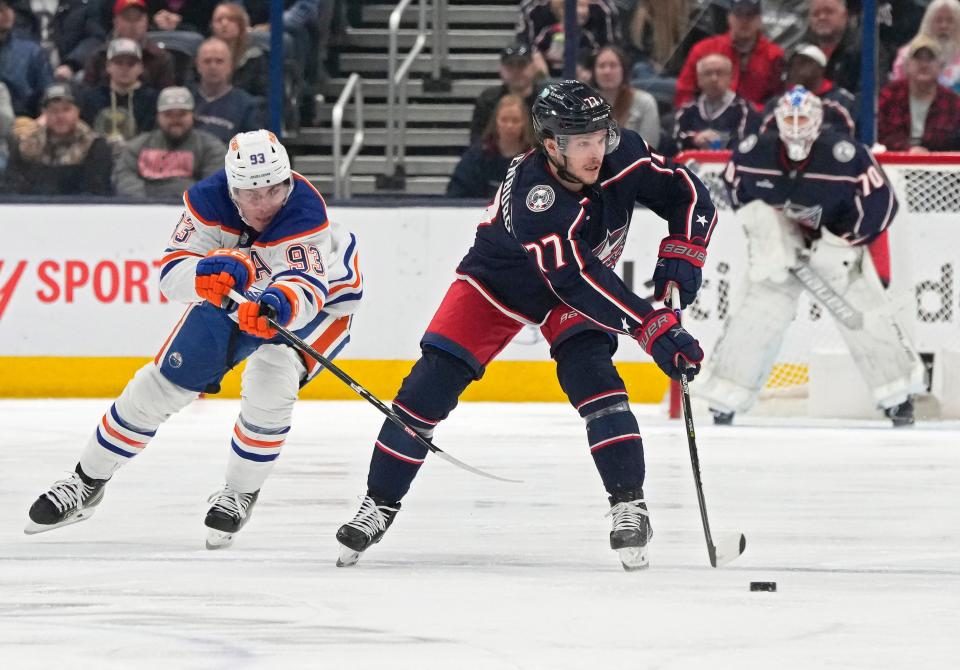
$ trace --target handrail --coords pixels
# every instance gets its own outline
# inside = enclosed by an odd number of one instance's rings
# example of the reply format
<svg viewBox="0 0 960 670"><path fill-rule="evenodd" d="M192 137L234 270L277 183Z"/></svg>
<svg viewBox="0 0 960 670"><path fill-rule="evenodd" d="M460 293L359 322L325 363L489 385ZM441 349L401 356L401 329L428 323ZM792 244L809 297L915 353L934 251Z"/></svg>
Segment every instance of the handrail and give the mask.
<svg viewBox="0 0 960 670"><path fill-rule="evenodd" d="M349 179L351 167L354 160L363 146L365 131L363 112L362 77L357 73L352 73L349 78L332 110L333 148L333 164L334 198L351 197L351 187ZM345 158L342 155L342 131L343 117L346 105L352 92L354 96L354 127L353 140Z"/></svg>
<svg viewBox="0 0 960 670"><path fill-rule="evenodd" d="M398 53L398 37L401 19L404 12L414 0L401 0L391 13L389 21L388 92L388 106L386 160L389 176L395 175L398 163L402 162L405 152L405 135L407 119L407 79L415 58L420 54L426 42L426 0L419 0L418 30L417 37L410 51L401 64L397 67ZM397 90L400 86L400 94L398 99ZM399 108L399 124L397 117Z"/></svg>
<svg viewBox="0 0 960 670"><path fill-rule="evenodd" d="M442 67L448 59L449 49L448 41L447 16L448 0L433 0L433 20L431 28L432 34L432 73L434 80L439 80L442 75Z"/></svg>

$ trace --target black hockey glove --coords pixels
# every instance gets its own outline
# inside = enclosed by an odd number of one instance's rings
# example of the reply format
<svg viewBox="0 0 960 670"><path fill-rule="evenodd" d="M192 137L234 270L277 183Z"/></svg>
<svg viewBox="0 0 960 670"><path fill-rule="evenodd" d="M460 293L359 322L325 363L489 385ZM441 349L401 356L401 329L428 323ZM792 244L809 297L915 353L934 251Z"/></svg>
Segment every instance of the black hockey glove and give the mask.
<svg viewBox="0 0 960 670"><path fill-rule="evenodd" d="M699 237L689 241L678 235L672 235L662 240L659 251L659 256L653 276L655 287L654 299L664 302L670 293L670 287L673 283L679 288L681 304L679 308L684 308L695 300L702 282L702 270L706 256L706 248Z"/></svg>
<svg viewBox="0 0 960 670"><path fill-rule="evenodd" d="M700 371L700 363L704 357L704 353L697 340L682 327L671 309L663 308L649 313L633 334L643 349L650 355L665 374L676 380L680 379L679 360L683 359L688 365L685 372L689 381Z"/></svg>

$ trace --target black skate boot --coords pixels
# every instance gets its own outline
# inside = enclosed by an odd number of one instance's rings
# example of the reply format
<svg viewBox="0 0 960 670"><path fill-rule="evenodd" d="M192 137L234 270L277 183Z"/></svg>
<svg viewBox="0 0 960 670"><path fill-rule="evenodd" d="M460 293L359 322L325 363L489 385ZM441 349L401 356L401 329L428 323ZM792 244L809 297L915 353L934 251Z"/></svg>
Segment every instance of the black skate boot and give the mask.
<svg viewBox="0 0 960 670"><path fill-rule="evenodd" d="M611 509L606 515L613 517L613 529L610 534L610 547L619 553L624 570L630 571L648 568L648 555L647 546L653 535L648 512L641 489L621 491L609 498Z"/></svg>
<svg viewBox="0 0 960 670"><path fill-rule="evenodd" d="M735 414L735 412L726 412L712 408L709 409L713 417L713 421L715 425L731 425Z"/></svg>
<svg viewBox="0 0 960 670"><path fill-rule="evenodd" d="M70 476L53 484L49 490L43 494L34 502L29 511L30 522L24 529L24 534L36 534L88 519L93 515L96 507L102 500L107 479L93 479L85 474L78 463Z"/></svg>
<svg viewBox="0 0 960 670"><path fill-rule="evenodd" d="M205 518L205 524L209 529L206 541L206 548L212 550L229 547L233 542L234 536L248 521L259 494L259 490L251 493L238 492L226 485L223 489L213 494L208 498L208 502L213 503Z"/></svg>
<svg viewBox="0 0 960 670"><path fill-rule="evenodd" d="M891 419L894 428L910 426L914 425L915 420L914 413L913 397L909 397L902 403L891 408L887 408L883 411L887 417Z"/></svg>
<svg viewBox="0 0 960 670"><path fill-rule="evenodd" d="M381 499L367 495L363 499L360 509L352 520L339 528L336 534L337 539L340 544L340 555L337 561L337 567L353 566L358 561L362 553L371 546L379 542L392 523L400 507L400 503L392 505Z"/></svg>

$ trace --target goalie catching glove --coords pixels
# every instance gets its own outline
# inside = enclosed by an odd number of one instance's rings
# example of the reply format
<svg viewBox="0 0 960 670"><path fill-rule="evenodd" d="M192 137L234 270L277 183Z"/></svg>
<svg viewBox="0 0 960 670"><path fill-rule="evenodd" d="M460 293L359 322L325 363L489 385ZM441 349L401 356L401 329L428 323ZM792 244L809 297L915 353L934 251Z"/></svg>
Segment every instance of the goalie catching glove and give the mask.
<svg viewBox="0 0 960 670"><path fill-rule="evenodd" d="M286 327L294 318L297 308L297 298L292 290L282 285L272 285L266 289L256 302L251 301L240 304L238 312L238 325L241 330L252 335L266 339L274 337L279 332L268 323L268 317L280 325Z"/></svg>
<svg viewBox="0 0 960 670"><path fill-rule="evenodd" d="M654 296L657 301L664 301L668 297L671 285L676 285L680 292L681 308L684 308L695 300L702 282L702 269L706 256L706 248L701 239L687 240L679 235L672 235L663 239L660 246L658 259L653 276L655 285Z"/></svg>
<svg viewBox="0 0 960 670"><path fill-rule="evenodd" d="M255 276L255 269L250 258L235 249L220 248L213 250L198 262L196 269L195 289L199 297L210 302L218 307L224 307L224 300L232 288L243 294L248 290Z"/></svg>
<svg viewBox="0 0 960 670"><path fill-rule="evenodd" d="M673 379L679 380L681 369L678 365L681 358L690 366L685 368L687 378L692 379L700 370L700 363L704 357L704 353L697 340L684 329L671 309L663 308L649 313L638 328L634 330L633 335L644 350L651 355L662 371Z"/></svg>

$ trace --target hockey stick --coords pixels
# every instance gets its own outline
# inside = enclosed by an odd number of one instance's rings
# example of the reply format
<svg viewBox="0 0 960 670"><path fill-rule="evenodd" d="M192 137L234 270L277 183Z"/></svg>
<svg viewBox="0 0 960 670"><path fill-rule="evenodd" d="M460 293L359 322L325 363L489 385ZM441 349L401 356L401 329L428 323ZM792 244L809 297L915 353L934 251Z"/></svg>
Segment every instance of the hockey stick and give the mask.
<svg viewBox="0 0 960 670"><path fill-rule="evenodd" d="M824 280L812 269L806 261L802 261L788 270L799 281L808 292L812 295L839 321L847 328L853 330L860 330L863 326L863 315L848 303Z"/></svg>
<svg viewBox="0 0 960 670"><path fill-rule="evenodd" d="M514 483L522 483L522 480L510 479L484 471L455 458L426 439L405 423L400 417L381 401L346 373L292 332L276 322L271 316L266 316L268 322L289 344L302 353L312 358L352 389L356 393L374 406L392 422L420 444L441 458L456 466L480 476L500 481ZM239 305L249 300L235 290L230 290L229 298Z"/></svg>
<svg viewBox="0 0 960 670"><path fill-rule="evenodd" d="M744 534L735 534L724 535L718 544L714 544L707 514L698 455L688 379L686 373L686 362L679 358L683 413L686 426L687 440L700 513L711 567L723 567L741 555L747 546ZM680 306L679 289L674 285L671 291L671 305L679 323L682 315Z"/></svg>

